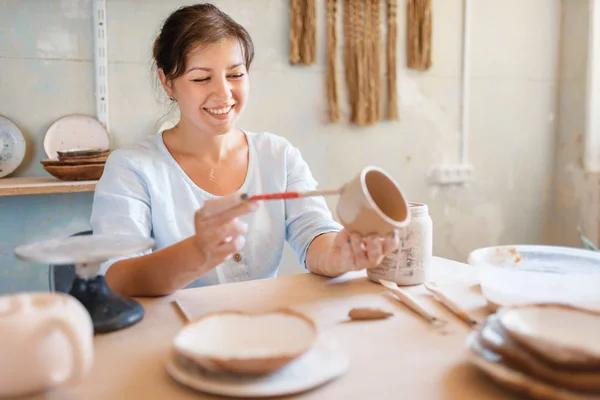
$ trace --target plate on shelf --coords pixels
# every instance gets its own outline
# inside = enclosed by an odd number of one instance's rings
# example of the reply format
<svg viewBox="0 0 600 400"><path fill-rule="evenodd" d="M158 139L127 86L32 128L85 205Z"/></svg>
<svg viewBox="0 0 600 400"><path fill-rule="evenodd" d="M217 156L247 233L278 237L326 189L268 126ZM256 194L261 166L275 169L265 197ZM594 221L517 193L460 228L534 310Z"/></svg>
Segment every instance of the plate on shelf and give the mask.
<svg viewBox="0 0 600 400"><path fill-rule="evenodd" d="M57 120L50 126L45 135L43 141L43 147L48 158L54 160L58 159L58 151L88 150L91 149L110 149L110 138L108 133L104 127L96 118L85 115L68 115Z"/></svg>
<svg viewBox="0 0 600 400"><path fill-rule="evenodd" d="M279 397L304 392L321 386L343 375L349 369L349 357L336 341L320 338L311 350L291 363L271 374L259 377L220 376L206 372L195 365L184 362L174 352L166 362L167 373L175 380L184 385L202 392L238 398Z"/></svg>
<svg viewBox="0 0 600 400"><path fill-rule="evenodd" d="M0 178L7 176L16 170L23 161L26 151L26 141L20 129L10 120L4 117L0 116Z"/></svg>
<svg viewBox="0 0 600 400"><path fill-rule="evenodd" d="M577 248L540 245L515 245L511 246L496 246L477 249L469 254L468 263L478 268L479 279L483 295L491 308L537 303L564 303L592 309L600 309L600 252Z"/></svg>

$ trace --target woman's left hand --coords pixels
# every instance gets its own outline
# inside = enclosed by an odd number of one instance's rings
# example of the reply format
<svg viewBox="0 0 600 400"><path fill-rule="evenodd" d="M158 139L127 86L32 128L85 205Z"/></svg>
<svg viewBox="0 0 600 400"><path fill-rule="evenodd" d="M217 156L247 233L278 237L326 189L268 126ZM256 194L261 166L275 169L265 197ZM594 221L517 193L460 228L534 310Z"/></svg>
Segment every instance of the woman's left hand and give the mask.
<svg viewBox="0 0 600 400"><path fill-rule="evenodd" d="M336 275L351 271L374 268L378 266L384 258L398 248L398 239L397 234L392 234L385 236L362 236L356 233L351 233L344 229L337 233L328 257L330 266L336 268Z"/></svg>

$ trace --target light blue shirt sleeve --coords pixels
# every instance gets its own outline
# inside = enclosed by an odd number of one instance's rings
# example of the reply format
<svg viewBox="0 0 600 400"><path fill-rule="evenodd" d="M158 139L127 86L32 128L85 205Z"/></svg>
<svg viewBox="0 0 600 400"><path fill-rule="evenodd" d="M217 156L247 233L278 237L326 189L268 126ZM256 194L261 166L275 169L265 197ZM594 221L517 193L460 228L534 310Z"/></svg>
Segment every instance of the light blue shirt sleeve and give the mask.
<svg viewBox="0 0 600 400"><path fill-rule="evenodd" d="M126 234L150 237L152 230L150 202L149 194L144 180L124 150L114 150L106 161L104 172L95 189L92 212L90 222L94 234ZM115 262L121 259L147 254L150 250L144 252L111 259L101 267L102 274Z"/></svg>
<svg viewBox="0 0 600 400"><path fill-rule="evenodd" d="M286 239L297 256L301 266L306 267L306 254L309 246L316 237L327 232L338 232L344 227L335 221L323 197L316 196L297 199L286 200L285 212L286 234ZM290 145L286 155L287 177L287 191L307 191L316 190L318 184L312 174L308 165L297 148Z"/></svg>

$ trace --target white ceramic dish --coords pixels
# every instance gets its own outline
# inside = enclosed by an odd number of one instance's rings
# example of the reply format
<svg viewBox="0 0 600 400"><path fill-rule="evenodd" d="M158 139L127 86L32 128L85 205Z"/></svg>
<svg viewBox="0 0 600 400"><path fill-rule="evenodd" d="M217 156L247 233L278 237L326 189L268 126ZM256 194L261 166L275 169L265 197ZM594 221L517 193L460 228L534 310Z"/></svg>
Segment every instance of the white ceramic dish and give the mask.
<svg viewBox="0 0 600 400"><path fill-rule="evenodd" d="M10 120L4 117L0 116L0 178L7 176L16 170L23 161L26 151L26 141L20 129Z"/></svg>
<svg viewBox="0 0 600 400"><path fill-rule="evenodd" d="M291 311L280 311L256 314L228 311L208 314L186 325L176 336L173 341L174 351L192 360L208 370L241 374L257 375L268 374L282 367L308 351L318 339L318 331L314 323L306 317Z"/></svg>
<svg viewBox="0 0 600 400"><path fill-rule="evenodd" d="M559 366L600 368L600 342L598 338L600 331L600 314L562 305L532 305L519 307L503 309L498 312L498 321L510 336L522 345L544 359Z"/></svg>
<svg viewBox="0 0 600 400"><path fill-rule="evenodd" d="M170 376L182 384L196 390L217 395L239 398L278 397L304 392L321 386L337 378L346 373L349 367L349 358L336 342L320 338L310 351L274 373L258 377L224 377L208 374L199 369L182 364L174 357L168 358L166 368Z"/></svg>
<svg viewBox="0 0 600 400"><path fill-rule="evenodd" d="M518 245L481 248L470 253L468 263L479 268L479 279L483 294L491 308L537 303L563 303L596 309L600 309L600 253L585 249L536 245Z"/></svg>
<svg viewBox="0 0 600 400"><path fill-rule="evenodd" d="M43 148L48 158L53 160L58 159L58 155L57 151L97 149L110 149L110 138L108 133L104 127L98 120L93 117L85 115L70 115L61 118L56 121L50 126L45 135L43 141Z"/></svg>
<svg viewBox="0 0 600 400"><path fill-rule="evenodd" d="M33 262L59 264L104 262L110 258L138 253L154 247L155 243L154 239L136 235L124 235L96 234L94 235L62 237L26 244L16 247L14 251L16 256L23 260Z"/></svg>
<svg viewBox="0 0 600 400"><path fill-rule="evenodd" d="M471 363L492 379L501 385L516 392L527 395L530 399L549 400L600 400L600 396L579 393L551 385L533 378L523 373L508 367L500 362L500 357L482 347L477 340L478 331L474 331L467 337L468 357Z"/></svg>

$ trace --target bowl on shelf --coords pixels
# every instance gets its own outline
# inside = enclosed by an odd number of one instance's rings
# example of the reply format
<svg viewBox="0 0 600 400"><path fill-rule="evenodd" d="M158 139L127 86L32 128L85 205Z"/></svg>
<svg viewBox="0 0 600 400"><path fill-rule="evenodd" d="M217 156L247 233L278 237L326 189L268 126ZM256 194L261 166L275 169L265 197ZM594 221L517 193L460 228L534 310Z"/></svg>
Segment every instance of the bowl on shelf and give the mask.
<svg viewBox="0 0 600 400"><path fill-rule="evenodd" d="M97 163L75 164L71 164L55 165L42 163L45 170L52 175L57 178L64 181L77 181L98 180L103 174L105 163L103 162L95 162Z"/></svg>
<svg viewBox="0 0 600 400"><path fill-rule="evenodd" d="M58 161L60 161L71 164L76 164L82 162L104 162L108 157L110 153L110 149L87 149L83 150L74 150L58 151Z"/></svg>
<svg viewBox="0 0 600 400"><path fill-rule="evenodd" d="M96 148L92 149L81 149L65 150L61 150L57 151L58 157L59 159L63 158L76 157L86 157L103 155L107 155L110 151L109 149Z"/></svg>
<svg viewBox="0 0 600 400"><path fill-rule="evenodd" d="M57 151L58 159L48 159L40 161L46 171L58 179L65 181L74 181L97 180L101 177L104 170L105 163L111 151L110 149L102 149L83 149L63 150Z"/></svg>

